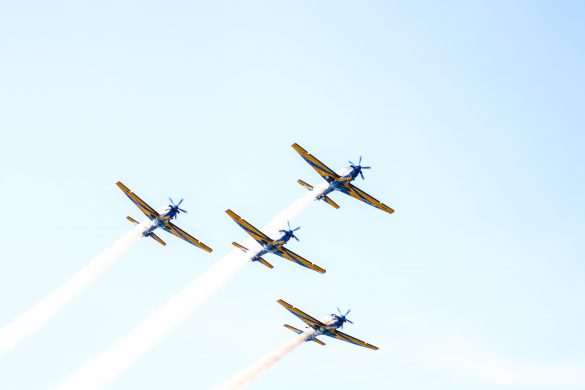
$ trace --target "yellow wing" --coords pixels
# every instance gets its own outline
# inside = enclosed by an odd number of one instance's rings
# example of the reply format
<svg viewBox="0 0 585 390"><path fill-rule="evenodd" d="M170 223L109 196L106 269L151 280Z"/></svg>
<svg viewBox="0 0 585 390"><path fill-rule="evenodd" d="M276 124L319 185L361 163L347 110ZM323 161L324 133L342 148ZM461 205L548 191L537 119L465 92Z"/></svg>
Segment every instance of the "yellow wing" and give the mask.
<svg viewBox="0 0 585 390"><path fill-rule="evenodd" d="M203 243L193 237L175 225L169 222L167 222L165 226L161 228L177 237L182 239L208 252L212 252L212 249Z"/></svg>
<svg viewBox="0 0 585 390"><path fill-rule="evenodd" d="M324 333L324 334L337 339L351 343L357 345L370 349L374 350L378 350L379 348L370 344L353 337L342 332L335 330L330 332Z"/></svg>
<svg viewBox="0 0 585 390"><path fill-rule="evenodd" d="M311 167L320 175L328 181L334 181L340 177L332 170L309 153L296 143L290 146L292 146Z"/></svg>
<svg viewBox="0 0 585 390"><path fill-rule="evenodd" d="M308 325L312 327L321 327L326 325L291 305L280 298L277 302L294 315L303 321Z"/></svg>
<svg viewBox="0 0 585 390"><path fill-rule="evenodd" d="M284 258L300 265L306 267L315 271L322 274L326 272L326 270L310 262L302 257L291 251L281 246L277 251L272 253L279 255Z"/></svg>
<svg viewBox="0 0 585 390"><path fill-rule="evenodd" d="M346 187L347 192L341 191L355 198L372 206L391 214L395 211L393 209L369 195L362 190L351 184Z"/></svg>
<svg viewBox="0 0 585 390"><path fill-rule="evenodd" d="M253 226L233 212L233 211L229 209L225 212L255 240L262 244L262 243L267 244L272 242L273 240L269 237Z"/></svg>
<svg viewBox="0 0 585 390"><path fill-rule="evenodd" d="M119 180L116 184L126 195L145 215L151 219L156 219L161 215L157 212L150 206L136 195L130 190L122 183Z"/></svg>

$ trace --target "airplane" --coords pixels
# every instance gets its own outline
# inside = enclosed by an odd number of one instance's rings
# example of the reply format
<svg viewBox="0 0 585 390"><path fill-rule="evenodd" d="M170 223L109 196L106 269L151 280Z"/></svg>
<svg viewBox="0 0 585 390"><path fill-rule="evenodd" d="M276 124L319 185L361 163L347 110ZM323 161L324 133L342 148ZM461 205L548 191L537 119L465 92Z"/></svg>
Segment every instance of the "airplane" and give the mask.
<svg viewBox="0 0 585 390"><path fill-rule="evenodd" d="M360 156L357 166L349 160L351 170L348 174L341 176L325 165L295 142L292 146L309 165L321 176L329 183L328 188L321 194L316 197L316 200L322 200L338 210L339 206L332 199L326 196L334 191L339 191L355 198L372 206L391 214L395 211L388 206L374 198L350 183L359 176L364 180L363 170L372 168L361 164L362 157ZM302 186L311 191L314 187L300 179L297 182Z"/></svg>
<svg viewBox="0 0 585 390"><path fill-rule="evenodd" d="M279 232L284 234L279 239L275 240L272 239L254 227L231 210L229 209L225 212L255 240L262 246L262 250L251 259L253 261L258 261L272 270L273 266L261 257L265 254L272 253L322 274L326 272L326 270L312 263L284 247L285 244L292 238L299 240L293 233L301 228L291 229L289 222L288 226L288 230L280 230ZM232 245L245 252L249 250L245 247L233 241Z"/></svg>
<svg viewBox="0 0 585 390"><path fill-rule="evenodd" d="M306 323L308 327L314 330L313 334L308 334L305 341L312 341L323 346L326 344L317 338L319 336L324 335L344 341L373 350L378 350L379 348L370 344L348 335L338 330L342 328L345 322L354 323L346 317L351 310L348 310L344 315L337 308L339 315L331 313L332 321L328 323L324 323L312 317L281 299L280 298L277 302L290 312ZM298 334L303 334L305 332L290 325L284 324L285 327Z"/></svg>
<svg viewBox="0 0 585 390"><path fill-rule="evenodd" d="M212 249L173 224L170 220L176 219L178 214L188 212L180 208L183 198L176 204L169 198L171 203L168 209L164 214L160 214L136 195L122 183L119 180L116 184L137 207L154 223L141 234L145 237L150 237L165 247L165 242L157 236L154 232L157 228L164 230L208 252L212 252ZM140 223L128 215L127 219L137 226Z"/></svg>

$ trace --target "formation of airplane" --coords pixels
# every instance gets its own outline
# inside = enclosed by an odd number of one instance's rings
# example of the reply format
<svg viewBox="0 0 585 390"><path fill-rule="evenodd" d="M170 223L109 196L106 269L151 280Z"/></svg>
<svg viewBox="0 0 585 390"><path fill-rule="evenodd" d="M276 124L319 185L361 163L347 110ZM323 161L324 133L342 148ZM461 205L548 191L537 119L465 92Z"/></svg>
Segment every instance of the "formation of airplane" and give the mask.
<svg viewBox="0 0 585 390"><path fill-rule="evenodd" d="M313 270L322 274L326 272L326 270L312 263L283 246L292 238L299 240L293 233L301 228L291 229L288 224L288 230L279 230L282 236L275 241L236 214L230 209L225 211L231 218L255 240L261 245L262 250L250 259L253 261L258 261L267 267L273 269L272 265L262 258L263 255L271 253L282 257L302 266ZM243 251L248 253L249 249L235 242L231 243Z"/></svg>
<svg viewBox="0 0 585 390"><path fill-rule="evenodd" d="M351 310L349 310L344 314L341 313L338 308L339 315L335 314L331 314L332 322L324 323L312 317L281 299L280 298L277 302L287 310L307 324L309 328L313 329L315 331L306 337L305 341L313 341L323 346L326 344L317 338L322 335L328 336L373 350L378 350L379 348L342 332L338 330L342 328L345 322L354 323L346 317ZM285 327L298 334L303 334L305 332L290 325L284 324Z"/></svg>
<svg viewBox="0 0 585 390"><path fill-rule="evenodd" d="M329 183L328 188L322 193L317 196L316 200L322 200L338 210L339 206L327 195L335 191L338 191L357 199L379 209L391 214L395 211L388 206L369 195L351 183L354 180L359 176L364 179L363 171L372 167L361 165L361 155L357 165L349 161L351 169L348 174L341 176L328 167L296 143L295 142L292 146L309 165L323 178ZM313 186L299 179L298 183L309 190L313 190Z"/></svg>
<svg viewBox="0 0 585 390"><path fill-rule="evenodd" d="M328 196L336 190L388 213L394 213L393 209L358 188L351 183L359 176L364 179L363 171L371 168L361 165L362 157L360 156L357 165L349 161L350 165L348 173L344 175L340 175L325 165L296 143L292 146L309 165L328 183L328 187L322 192L316 196L315 200L322 200L338 210L339 206ZM268 254L274 254L319 273L324 274L326 270L312 263L295 253L284 247L292 238L299 240L294 233L301 228L292 229L288 222L288 228L279 230L282 235L278 239L273 239L250 224L228 208L225 212L260 245L261 249L255 252L235 242L231 243L242 251L251 253L251 261L258 261L270 269L274 267L261 256ZM141 234L145 237L150 237L162 245L167 244L153 232L157 229L164 230L208 252L212 252L211 248L179 228L171 222L181 213L187 213L180 206L184 200L182 198L176 205L170 197L170 203L165 212L161 214L147 204L118 180L116 184L135 205L150 219L151 223ZM339 314L331 314L331 321L325 323L318 320L280 299L278 303L290 312L302 320L312 332L303 331L287 324L283 325L297 334L307 333L305 341L312 341L321 345L326 344L317 337L322 335L334 338L374 350L379 348L339 331L346 322L353 323L347 317L350 310L343 314L338 310ZM298 183L309 190L313 190L313 186L299 179ZM127 220L137 225L140 223L128 215Z"/></svg>
<svg viewBox="0 0 585 390"><path fill-rule="evenodd" d="M183 200L179 201L179 203L175 205L173 201L169 198L171 203L165 213L160 214L130 190L122 183L119 180L116 184L126 195L152 222L151 226L141 234L145 237L150 237L165 247L166 243L153 232L159 228L200 248L208 252L212 252L212 249L200 241L190 235L172 223L171 220L176 218L181 212L185 213L187 212L179 207ZM136 225L140 223L128 216L127 219Z"/></svg>

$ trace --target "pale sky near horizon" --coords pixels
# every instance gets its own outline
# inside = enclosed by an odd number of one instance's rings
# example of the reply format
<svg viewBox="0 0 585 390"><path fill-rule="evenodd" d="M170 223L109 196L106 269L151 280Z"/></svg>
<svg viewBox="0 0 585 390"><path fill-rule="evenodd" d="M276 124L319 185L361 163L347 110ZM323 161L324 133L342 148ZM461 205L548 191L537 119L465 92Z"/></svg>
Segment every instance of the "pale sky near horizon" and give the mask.
<svg viewBox="0 0 585 390"><path fill-rule="evenodd" d="M52 291L130 228L125 216L142 217L114 183L119 179L154 207L165 206L169 197L185 199L177 224L215 249L210 255L162 232L167 247L143 239L76 300L0 360L0 389L48 389L124 336L152 312L232 249L245 235L223 211L230 208L259 228L306 191L295 180L318 184L320 178L289 146L295 141L335 170L362 156L371 168L356 185L397 210L392 216L340 194L332 195L340 210L316 203L290 224L303 227L289 248L328 270L321 276L271 255L272 271L251 263L205 305L107 388L116 389L205 389L217 385L295 336L281 324L303 325L275 302L279 297L320 318L339 307L352 310L345 332L380 347L376 352L326 338L327 346L302 345L253 385L253 389L337 388L342 389L585 389L585 264L585 42L585 6L579 1L362 2L131 2L23 2L0 4L0 126L4 146L0 158L0 203L2 210L0 271L0 327Z"/></svg>

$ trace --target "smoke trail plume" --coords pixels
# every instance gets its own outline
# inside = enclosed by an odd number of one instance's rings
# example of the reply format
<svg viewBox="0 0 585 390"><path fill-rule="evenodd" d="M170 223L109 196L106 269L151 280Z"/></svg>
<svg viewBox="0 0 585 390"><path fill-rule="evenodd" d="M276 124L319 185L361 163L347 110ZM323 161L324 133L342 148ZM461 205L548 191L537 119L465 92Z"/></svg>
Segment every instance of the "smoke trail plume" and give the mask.
<svg viewBox="0 0 585 390"><path fill-rule="evenodd" d="M241 389L250 384L273 367L278 362L290 353L297 347L305 342L307 336L314 332L311 328L310 330L301 334L292 341L283 345L271 353L262 358L259 362L249 367L215 389L216 390L232 390Z"/></svg>
<svg viewBox="0 0 585 390"><path fill-rule="evenodd" d="M242 389L254 381L273 367L278 362L290 353L297 347L305 342L308 337L315 333L315 330L307 327L307 329L292 341L283 345L271 353L262 358L260 361L250 366L233 377L220 386L215 388L215 390L235 390ZM325 324L329 324L334 320L329 316L320 321Z"/></svg>
<svg viewBox="0 0 585 390"><path fill-rule="evenodd" d="M91 360L57 386L59 390L97 389L115 378L135 361L154 347L170 332L231 279L256 253L243 253L236 250L229 253L209 269L198 277L182 291L168 300L166 304L154 312L145 320L125 337L112 347ZM267 225L262 230L269 234L281 227L288 220L296 216L312 203L317 195L326 188L327 183L323 183L284 209ZM256 242L248 238L242 243L251 248Z"/></svg>
<svg viewBox="0 0 585 390"><path fill-rule="evenodd" d="M84 267L67 280L63 285L35 304L26 312L15 318L12 322L0 329L0 355L14 347L27 335L41 328L47 321L91 284L141 238L142 231L147 227L147 223L142 223L132 230L125 234L111 246L95 257Z"/></svg>

